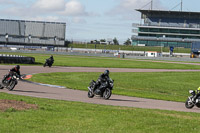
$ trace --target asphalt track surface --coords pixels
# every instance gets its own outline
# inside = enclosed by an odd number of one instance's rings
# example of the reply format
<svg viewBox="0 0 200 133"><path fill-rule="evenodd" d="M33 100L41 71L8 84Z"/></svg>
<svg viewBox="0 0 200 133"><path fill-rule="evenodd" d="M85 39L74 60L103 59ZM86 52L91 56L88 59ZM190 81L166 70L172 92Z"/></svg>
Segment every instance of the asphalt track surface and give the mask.
<svg viewBox="0 0 200 133"><path fill-rule="evenodd" d="M109 100L105 100L99 97L89 98L87 96L87 91L74 90L61 87L50 86L46 85L34 84L29 82L23 81L19 81L18 85L15 87L13 91L9 91L5 89L0 90L0 92L3 92L11 94L28 96L42 98L55 99L60 100L73 101L89 103L95 104L99 104L117 106L122 106L140 108L167 110L169 110L187 112L195 112L200 113L200 109L195 107L192 109L186 109L184 103L159 100L148 99L132 97L115 95L112 95L110 99ZM32 74L39 73L60 72L102 72L107 68L101 68L79 67L62 67L54 66L51 68L39 66L21 66L21 74ZM189 71L200 71L200 70L179 70L171 69L173 70L165 69L137 69L115 68L109 68L110 72L165 72L176 71L180 72ZM4 65L0 65L0 79L5 75L12 66Z"/></svg>

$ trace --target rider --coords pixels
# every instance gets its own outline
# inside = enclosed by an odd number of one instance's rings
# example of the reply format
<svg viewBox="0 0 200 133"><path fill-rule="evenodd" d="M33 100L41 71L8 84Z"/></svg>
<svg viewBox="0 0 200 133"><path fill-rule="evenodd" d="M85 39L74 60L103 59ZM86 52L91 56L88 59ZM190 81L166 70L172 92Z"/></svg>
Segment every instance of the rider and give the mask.
<svg viewBox="0 0 200 133"><path fill-rule="evenodd" d="M96 90L97 86L101 86L99 88L100 91L103 87L104 89L103 83L107 82L109 79L109 70L105 70L104 73L101 74L96 82L94 86L94 88L92 88L94 92Z"/></svg>
<svg viewBox="0 0 200 133"><path fill-rule="evenodd" d="M193 101L195 101L198 96L200 96L200 87L198 87L196 91L196 95L193 97Z"/></svg>
<svg viewBox="0 0 200 133"><path fill-rule="evenodd" d="M51 55L50 58L47 59L51 62L48 63L52 63L53 65L54 61L53 55Z"/></svg>
<svg viewBox="0 0 200 133"><path fill-rule="evenodd" d="M19 76L20 80L21 79L20 72L20 65L16 65L16 66L12 68L9 70L9 74L6 75L3 80L6 78L10 77L8 76L13 76L14 73L18 74L16 75ZM10 80L11 79L7 80L10 81Z"/></svg>
<svg viewBox="0 0 200 133"><path fill-rule="evenodd" d="M54 59L52 54L49 59L53 62L54 62Z"/></svg>
<svg viewBox="0 0 200 133"><path fill-rule="evenodd" d="M52 54L51 57L49 59L52 61L54 61L53 56Z"/></svg>

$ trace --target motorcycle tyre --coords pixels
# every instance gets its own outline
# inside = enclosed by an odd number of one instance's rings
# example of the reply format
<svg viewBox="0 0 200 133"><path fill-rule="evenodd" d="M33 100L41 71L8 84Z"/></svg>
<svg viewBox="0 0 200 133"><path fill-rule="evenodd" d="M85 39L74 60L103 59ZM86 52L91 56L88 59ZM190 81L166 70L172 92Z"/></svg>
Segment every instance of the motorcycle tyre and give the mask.
<svg viewBox="0 0 200 133"><path fill-rule="evenodd" d="M191 99L188 98L185 103L185 107L188 109L192 109L194 106L194 104L190 105L189 106L188 101Z"/></svg>
<svg viewBox="0 0 200 133"><path fill-rule="evenodd" d="M3 89L4 88L3 85L0 84L0 89Z"/></svg>
<svg viewBox="0 0 200 133"><path fill-rule="evenodd" d="M113 92L109 89L107 87L103 93L103 98L106 100L108 100L110 97L112 93Z"/></svg>
<svg viewBox="0 0 200 133"><path fill-rule="evenodd" d="M46 63L44 63L43 67L45 67L49 64Z"/></svg>
<svg viewBox="0 0 200 133"><path fill-rule="evenodd" d="M89 91L88 92L88 96L89 98L93 98L94 96L93 92Z"/></svg>
<svg viewBox="0 0 200 133"><path fill-rule="evenodd" d="M14 88L16 84L15 80L14 82L11 82L9 86L6 88L10 91L12 91Z"/></svg>

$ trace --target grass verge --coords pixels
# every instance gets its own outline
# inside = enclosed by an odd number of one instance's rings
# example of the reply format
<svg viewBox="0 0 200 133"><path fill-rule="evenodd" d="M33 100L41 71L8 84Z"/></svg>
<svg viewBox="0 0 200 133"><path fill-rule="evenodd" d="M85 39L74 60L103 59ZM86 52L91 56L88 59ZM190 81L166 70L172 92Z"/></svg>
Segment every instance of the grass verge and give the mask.
<svg viewBox="0 0 200 133"><path fill-rule="evenodd" d="M115 80L113 93L116 94L122 95L139 97L164 100L184 102L189 94L187 90L194 89L195 89L199 87L199 78L200 72L163 72L143 73L118 73L112 72L109 76ZM90 81L93 79L96 80L100 74L101 73L90 73L92 72L85 73L75 72L77 73L72 73L68 72L70 73L55 73L37 74L33 75L33 77L29 80L36 82L44 83L49 84L65 86L65 87L73 89L85 90L86 91Z"/></svg>
<svg viewBox="0 0 200 133"><path fill-rule="evenodd" d="M192 132L198 132L200 129L199 125L200 121L200 113L187 113L183 112L167 111L147 109L142 109L123 107L118 107L101 105L91 104L76 102L71 102L65 101L36 98L0 93L0 99L10 99L22 101L33 104L37 104L39 108L36 110L27 110L23 111L9 110L5 112L0 112L0 130L2 133L6 132L13 133L33 133L37 132L44 133L61 133L65 132L69 133L82 132L92 133L93 132L98 133L102 132L117 133L133 133L147 133L151 132L153 133L157 132L168 133L175 133L179 132L183 133Z"/></svg>
<svg viewBox="0 0 200 133"><path fill-rule="evenodd" d="M154 69L200 69L200 67L197 65L185 64L169 63L168 61L162 62L153 62L150 60L142 60L144 61L133 59L125 59L115 58L97 57L92 57L76 56L58 55L54 55L55 63L52 65L57 66L64 66L83 67L95 67L114 68L135 68ZM37 64L35 65L42 65L45 61L46 59L50 57L50 55L42 54L29 54L15 53L18 55L30 56L35 57Z"/></svg>

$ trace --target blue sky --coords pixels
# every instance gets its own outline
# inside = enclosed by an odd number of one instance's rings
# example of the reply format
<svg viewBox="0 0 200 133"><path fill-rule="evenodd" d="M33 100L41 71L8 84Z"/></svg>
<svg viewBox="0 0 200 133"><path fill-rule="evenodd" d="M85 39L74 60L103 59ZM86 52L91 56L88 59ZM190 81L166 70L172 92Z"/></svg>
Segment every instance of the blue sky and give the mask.
<svg viewBox="0 0 200 133"><path fill-rule="evenodd" d="M66 31L66 39L70 40L79 41L85 41L105 39L112 38L116 37L120 43L122 43L133 35L132 30L132 23L140 23L140 14L133 9L139 9L151 1L152 0L0 0L0 7L1 19L12 19L44 21L49 21L64 22L67 24ZM153 8L157 10L180 10L180 6L174 7L179 4L182 0L154 0ZM183 0L183 10L188 11L200 12L199 6L200 2L199 0ZM147 5L144 9L149 9L151 5Z"/></svg>

